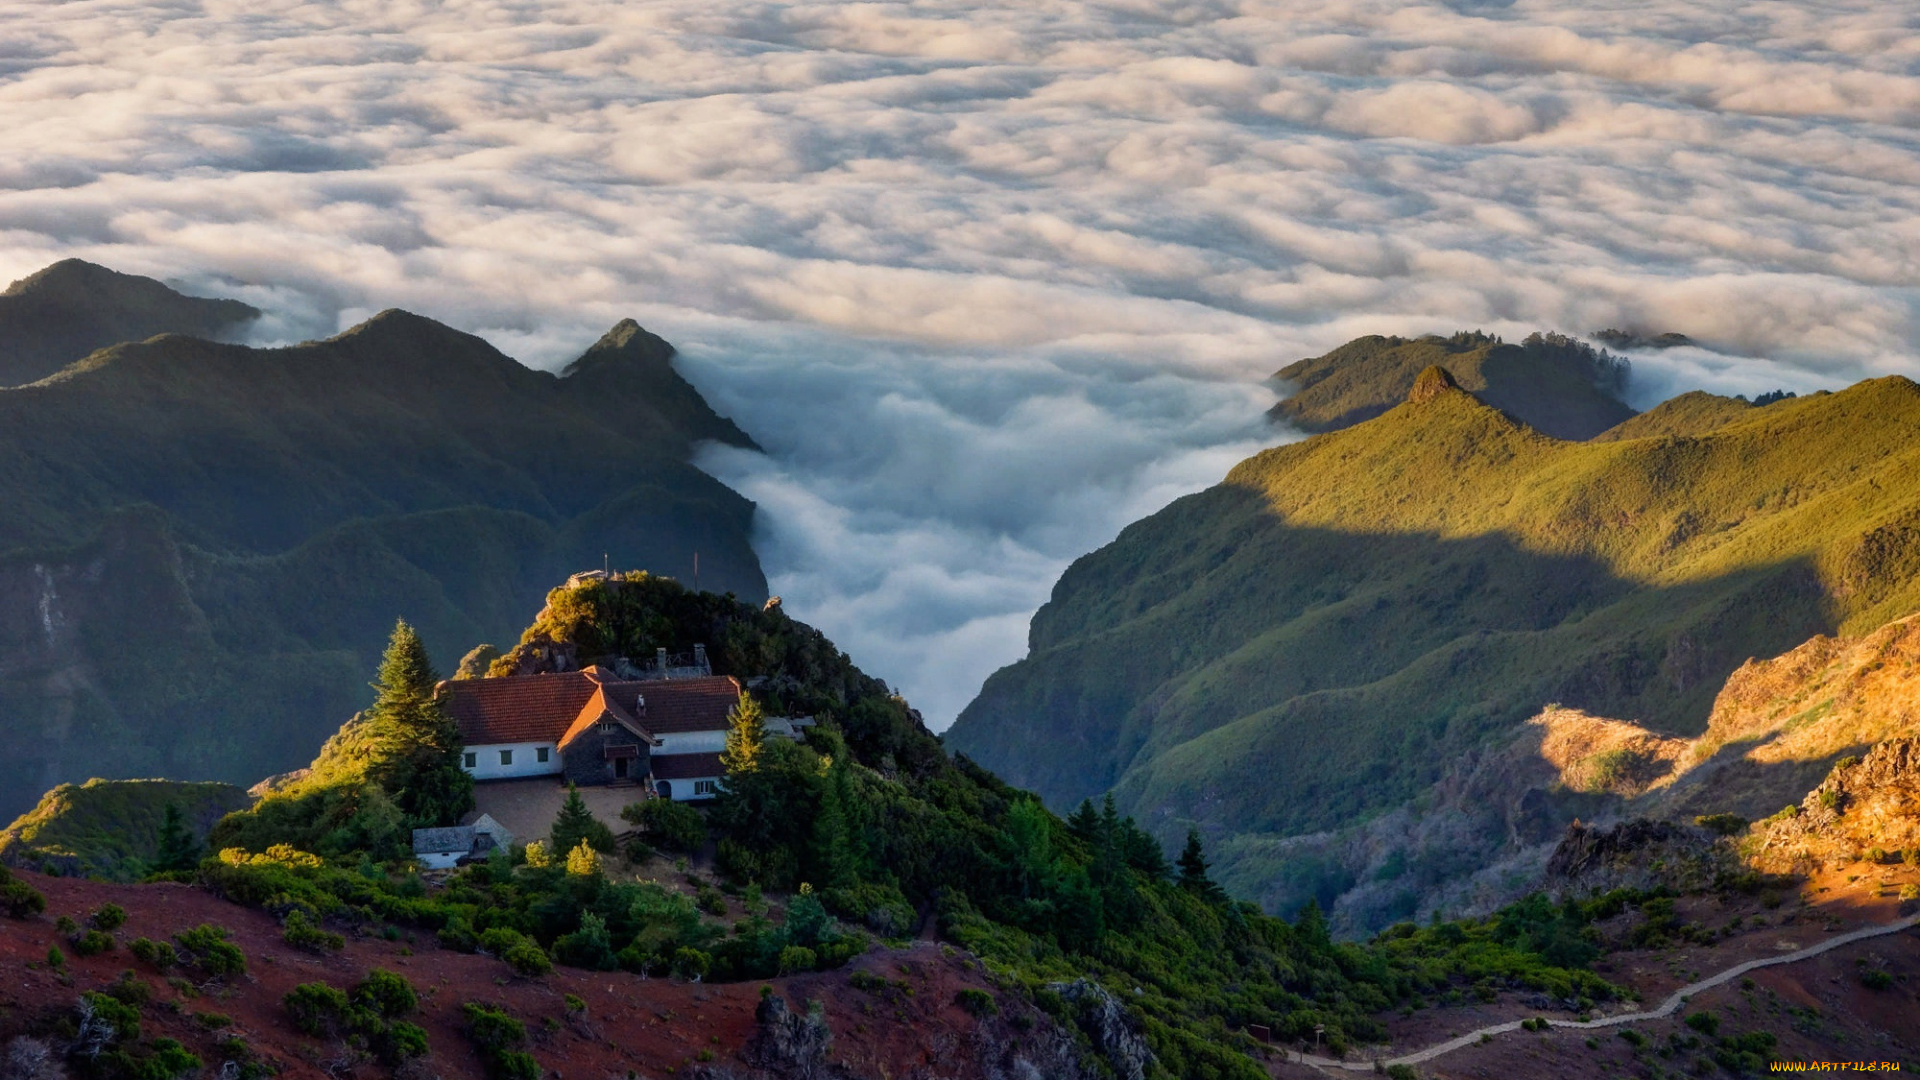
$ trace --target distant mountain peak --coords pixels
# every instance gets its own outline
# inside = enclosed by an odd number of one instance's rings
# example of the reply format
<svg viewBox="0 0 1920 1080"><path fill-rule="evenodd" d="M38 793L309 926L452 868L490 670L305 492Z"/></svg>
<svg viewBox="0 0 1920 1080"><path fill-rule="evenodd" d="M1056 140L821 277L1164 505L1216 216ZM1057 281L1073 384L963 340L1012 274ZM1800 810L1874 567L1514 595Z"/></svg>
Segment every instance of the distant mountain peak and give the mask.
<svg viewBox="0 0 1920 1080"><path fill-rule="evenodd" d="M566 368L563 374L570 377L596 366L611 362L636 361L663 368L669 365L677 350L664 339L648 331L633 319L627 318L620 321Z"/></svg>
<svg viewBox="0 0 1920 1080"><path fill-rule="evenodd" d="M35 382L105 347L173 332L206 339L259 316L260 311L240 301L187 296L154 279L120 272L79 259L64 259L13 283L0 295L0 387Z"/></svg>

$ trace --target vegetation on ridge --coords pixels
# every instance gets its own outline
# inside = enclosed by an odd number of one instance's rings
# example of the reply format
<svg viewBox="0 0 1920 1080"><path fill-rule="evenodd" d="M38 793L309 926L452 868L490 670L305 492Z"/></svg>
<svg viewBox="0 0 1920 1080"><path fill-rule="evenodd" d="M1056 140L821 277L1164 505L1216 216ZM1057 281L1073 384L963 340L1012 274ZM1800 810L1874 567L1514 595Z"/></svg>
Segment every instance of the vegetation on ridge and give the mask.
<svg viewBox="0 0 1920 1080"><path fill-rule="evenodd" d="M1155 1053L1147 1074L1156 1078L1261 1077L1243 1026L1265 1023L1284 1039L1311 1038L1317 1026L1334 1047L1383 1035L1371 1012L1441 993L1528 987L1561 997L1603 999L1616 991L1583 967L1592 957L1587 908L1538 904L1483 922L1402 929L1374 944L1334 943L1316 908L1289 924L1227 899L1212 882L1197 839L1174 872L1158 844L1112 806L1084 806L1067 821L963 759L950 760L902 699L863 673L815 631L772 609L687 590L672 581L635 573L558 590L506 662L568 666L706 642L716 671L748 681L774 714L812 714L819 722L802 741L766 738L706 815L727 887L748 897L748 915L729 926L713 920L687 896L611 873L610 857L569 865L533 847L457 871L445 888L427 889L409 863L321 835L322 859L294 846L316 833L305 821L276 832L277 814L236 815L217 835L246 841L203 865L204 880L233 899L335 922L396 922L433 930L448 947L487 951L523 977L537 977L550 963L714 979L747 979L835 966L868 947L870 935L909 936L925 911L948 937L977 952L1002 982L1072 1028L1079 1019L1064 986L1088 979L1114 996ZM384 757L361 724L339 742L368 747L361 774L378 773ZM788 893L784 919L776 924L755 907L762 889Z"/></svg>
<svg viewBox="0 0 1920 1080"><path fill-rule="evenodd" d="M1109 789L1167 843L1197 824L1213 843L1223 882L1287 911L1342 884L1289 859L1282 838L1364 820L1415 798L1465 753L1505 739L1549 702L1640 722L1667 735L1700 732L1719 686L1747 657L1777 655L1820 632L1865 630L1920 606L1920 387L1891 377L1832 394L1776 402L1702 435L1574 444L1545 437L1460 391L1401 406L1367 423L1265 452L1239 465L1222 485L1175 502L1071 567L1033 623L1028 658L994 675L946 736L949 745L1060 806Z"/></svg>

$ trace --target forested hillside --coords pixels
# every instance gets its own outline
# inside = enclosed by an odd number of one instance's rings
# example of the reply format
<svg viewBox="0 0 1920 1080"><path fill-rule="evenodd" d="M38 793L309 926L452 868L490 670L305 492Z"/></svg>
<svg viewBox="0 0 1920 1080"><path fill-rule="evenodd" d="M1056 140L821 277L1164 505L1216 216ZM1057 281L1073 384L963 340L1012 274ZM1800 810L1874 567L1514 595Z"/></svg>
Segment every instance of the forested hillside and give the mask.
<svg viewBox="0 0 1920 1080"><path fill-rule="evenodd" d="M551 582L608 557L668 574L690 575L696 551L703 583L757 601L767 586L748 541L752 504L687 462L698 440L752 444L672 370L672 347L629 321L617 326L559 376L527 369L478 338L405 312L388 311L330 340L262 350L171 335L101 350L34 384L0 390L0 716L14 749L0 765L0 812L18 813L52 785L96 776L223 780L244 784L303 762L316 742L369 700L365 676L398 612L408 612L445 668L477 640L511 639Z"/></svg>
<svg viewBox="0 0 1920 1080"><path fill-rule="evenodd" d="M1070 568L1032 624L1029 657L993 676L946 737L948 745L1063 808L1106 789L1164 841L1196 824L1219 845L1225 879L1251 893L1290 871L1284 839L1346 826L1409 803L1472 751L1510 739L1549 703L1638 722L1661 734L1698 735L1725 677L1750 657L1782 654L1817 633L1864 632L1920 606L1920 387L1902 378L1877 379L1836 394L1702 411L1699 433L1576 444L1547 437L1474 398L1437 369L1424 373L1410 400L1372 420L1263 453L1239 465L1219 487L1177 501Z"/></svg>

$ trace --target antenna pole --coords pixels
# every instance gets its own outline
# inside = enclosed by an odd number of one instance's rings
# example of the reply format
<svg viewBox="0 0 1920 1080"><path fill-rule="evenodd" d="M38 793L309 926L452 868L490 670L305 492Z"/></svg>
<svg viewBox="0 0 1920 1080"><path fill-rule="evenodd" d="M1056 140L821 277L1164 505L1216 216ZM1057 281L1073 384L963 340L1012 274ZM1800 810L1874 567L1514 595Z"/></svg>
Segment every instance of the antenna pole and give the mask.
<svg viewBox="0 0 1920 1080"><path fill-rule="evenodd" d="M603 552L603 576L610 579L610 554Z"/></svg>
<svg viewBox="0 0 1920 1080"><path fill-rule="evenodd" d="M699 590L699 554L696 550L693 555L694 586L697 593Z"/></svg>

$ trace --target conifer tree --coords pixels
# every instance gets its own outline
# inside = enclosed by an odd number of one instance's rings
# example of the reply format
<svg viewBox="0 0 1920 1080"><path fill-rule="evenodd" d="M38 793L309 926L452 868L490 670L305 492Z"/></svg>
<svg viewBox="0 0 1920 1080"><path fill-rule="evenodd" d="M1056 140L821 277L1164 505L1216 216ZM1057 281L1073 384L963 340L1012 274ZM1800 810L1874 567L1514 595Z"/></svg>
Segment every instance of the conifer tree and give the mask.
<svg viewBox="0 0 1920 1080"><path fill-rule="evenodd" d="M549 850L557 855L564 853L571 854L580 844L585 843L597 850L611 850L614 840L610 829L593 816L576 786L570 780L567 796L550 832L551 845Z"/></svg>
<svg viewBox="0 0 1920 1080"><path fill-rule="evenodd" d="M1072 835L1090 845L1095 842L1098 830L1099 817L1090 799L1084 799L1080 805L1067 820L1067 826Z"/></svg>
<svg viewBox="0 0 1920 1080"><path fill-rule="evenodd" d="M1179 869L1178 881L1180 886L1199 895L1210 902L1223 903L1227 898L1225 893L1209 876L1209 866L1204 857L1202 842L1196 829L1190 828L1186 844L1177 862Z"/></svg>
<svg viewBox="0 0 1920 1080"><path fill-rule="evenodd" d="M170 802L166 805L158 837L154 868L160 872L175 872L192 870L198 863L201 855L201 847L185 824L184 817L178 805Z"/></svg>
<svg viewBox="0 0 1920 1080"><path fill-rule="evenodd" d="M741 774L754 772L758 768L760 756L767 738L764 710L751 694L743 693L738 703L730 712L728 718L729 728L721 758L723 768L727 774Z"/></svg>
<svg viewBox="0 0 1920 1080"><path fill-rule="evenodd" d="M397 621L375 683L376 699L366 718L374 753L373 778L389 791L413 828L450 824L472 807L472 778L460 766L460 744L457 728L434 697L438 679L417 632L403 620Z"/></svg>
<svg viewBox="0 0 1920 1080"><path fill-rule="evenodd" d="M835 888L855 884L857 876L852 839L851 806L851 787L844 759L830 759L822 781L820 803L813 824L812 846L817 879L824 887Z"/></svg>

